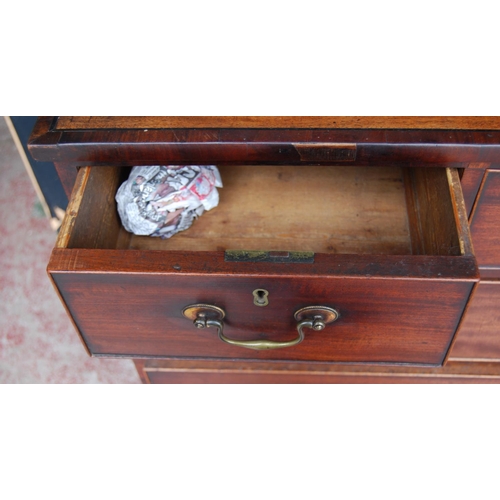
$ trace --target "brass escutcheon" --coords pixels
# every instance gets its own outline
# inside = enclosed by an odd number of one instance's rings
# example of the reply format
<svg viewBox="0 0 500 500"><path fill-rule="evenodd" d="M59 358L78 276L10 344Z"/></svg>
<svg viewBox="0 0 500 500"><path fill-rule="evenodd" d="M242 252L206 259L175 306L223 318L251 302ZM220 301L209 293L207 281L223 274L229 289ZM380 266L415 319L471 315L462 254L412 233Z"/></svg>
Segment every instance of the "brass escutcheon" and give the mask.
<svg viewBox="0 0 500 500"><path fill-rule="evenodd" d="M262 307L266 306L269 304L268 297L269 293L267 290L263 289L257 289L252 292L254 297L254 305Z"/></svg>

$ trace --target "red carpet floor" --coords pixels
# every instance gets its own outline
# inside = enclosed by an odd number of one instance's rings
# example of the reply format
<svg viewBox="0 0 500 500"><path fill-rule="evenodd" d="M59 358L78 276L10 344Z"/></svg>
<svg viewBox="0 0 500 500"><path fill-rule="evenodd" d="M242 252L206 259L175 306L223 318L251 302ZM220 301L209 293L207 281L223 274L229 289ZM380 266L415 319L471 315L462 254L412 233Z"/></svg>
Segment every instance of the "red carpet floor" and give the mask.
<svg viewBox="0 0 500 500"><path fill-rule="evenodd" d="M38 206L36 194L4 120L0 118L0 260L1 264L0 281L0 383L139 383L140 381L132 361L128 360L100 359L91 358L87 355L48 278L45 270L56 235Z"/></svg>

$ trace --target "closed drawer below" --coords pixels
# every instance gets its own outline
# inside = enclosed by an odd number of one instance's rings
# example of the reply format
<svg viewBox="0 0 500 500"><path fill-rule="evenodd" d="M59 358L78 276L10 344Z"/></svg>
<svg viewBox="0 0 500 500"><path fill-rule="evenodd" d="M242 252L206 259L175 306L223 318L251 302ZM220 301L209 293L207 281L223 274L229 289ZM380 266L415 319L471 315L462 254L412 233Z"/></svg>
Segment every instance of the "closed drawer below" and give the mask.
<svg viewBox="0 0 500 500"><path fill-rule="evenodd" d="M354 365L269 362L265 363L253 362L209 361L193 361L137 360L136 367L145 383L160 384L260 384L264 383L279 384L440 384L461 384L500 384L500 363L483 363L449 362L443 367L373 366Z"/></svg>

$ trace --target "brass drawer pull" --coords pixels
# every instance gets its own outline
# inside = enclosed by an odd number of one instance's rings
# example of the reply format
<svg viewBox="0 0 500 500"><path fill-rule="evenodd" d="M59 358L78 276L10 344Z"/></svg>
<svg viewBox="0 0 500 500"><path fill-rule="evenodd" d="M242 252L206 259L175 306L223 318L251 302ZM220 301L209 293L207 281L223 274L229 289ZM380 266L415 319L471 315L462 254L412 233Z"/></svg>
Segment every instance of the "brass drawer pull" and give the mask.
<svg viewBox="0 0 500 500"><path fill-rule="evenodd" d="M339 313L335 310L329 307L323 306L309 306L300 309L293 315L297 322L298 337L290 341L279 342L264 340L252 340L242 341L231 339L225 336L223 332L224 326L223 320L225 316L225 311L217 306L205 304L194 304L186 307L182 312L184 316L192 321L197 328L217 327L219 339L229 344L250 349L259 350L275 349L289 347L299 344L304 340L305 334L303 329L307 327L317 331L323 330L327 324L331 323L338 319Z"/></svg>

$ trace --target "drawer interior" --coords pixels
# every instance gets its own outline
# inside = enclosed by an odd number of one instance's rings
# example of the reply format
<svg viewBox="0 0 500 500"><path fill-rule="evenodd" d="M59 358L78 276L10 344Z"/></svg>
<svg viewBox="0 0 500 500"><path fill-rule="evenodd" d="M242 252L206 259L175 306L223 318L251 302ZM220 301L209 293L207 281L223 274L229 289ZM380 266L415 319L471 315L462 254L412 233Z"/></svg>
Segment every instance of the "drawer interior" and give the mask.
<svg viewBox="0 0 500 500"><path fill-rule="evenodd" d="M129 175L131 169L116 167L86 167L81 169L67 214L67 220L61 229L57 246L65 248L82 248L201 251L245 250L286 251L303 251L332 254L443 255L461 255L467 252L467 235L462 234L458 204L462 203L457 170L430 168L309 166L219 166L224 187L219 189L220 201L219 206L201 216L189 229L166 240L133 235L124 230L117 214L114 196L119 186Z"/></svg>

